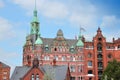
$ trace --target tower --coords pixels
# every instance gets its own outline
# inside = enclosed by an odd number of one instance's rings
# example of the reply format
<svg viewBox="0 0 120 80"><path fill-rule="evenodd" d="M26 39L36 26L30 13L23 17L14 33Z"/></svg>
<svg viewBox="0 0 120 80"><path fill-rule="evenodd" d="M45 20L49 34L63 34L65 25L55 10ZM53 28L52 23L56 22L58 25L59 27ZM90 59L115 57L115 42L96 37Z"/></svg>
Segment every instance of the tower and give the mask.
<svg viewBox="0 0 120 80"><path fill-rule="evenodd" d="M32 65L33 60L36 56L39 60L40 59L42 52L42 45L43 43L40 32L39 27L40 24L38 19L36 5L36 0L35 1L35 7L33 13L33 18L31 22L31 29L30 34L26 36L26 42L24 46L23 47L23 65L33 66Z"/></svg>

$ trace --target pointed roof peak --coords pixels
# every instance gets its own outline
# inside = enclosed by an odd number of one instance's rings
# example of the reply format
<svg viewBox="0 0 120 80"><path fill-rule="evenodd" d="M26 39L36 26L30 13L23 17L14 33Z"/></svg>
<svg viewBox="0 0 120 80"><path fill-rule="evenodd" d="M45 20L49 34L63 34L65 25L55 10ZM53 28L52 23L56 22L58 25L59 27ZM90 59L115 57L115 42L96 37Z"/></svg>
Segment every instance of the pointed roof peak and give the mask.
<svg viewBox="0 0 120 80"><path fill-rule="evenodd" d="M101 28L99 26L97 32L101 32Z"/></svg>
<svg viewBox="0 0 120 80"><path fill-rule="evenodd" d="M33 13L33 18L32 22L38 22L37 13L36 4L36 0L35 1L35 5Z"/></svg>

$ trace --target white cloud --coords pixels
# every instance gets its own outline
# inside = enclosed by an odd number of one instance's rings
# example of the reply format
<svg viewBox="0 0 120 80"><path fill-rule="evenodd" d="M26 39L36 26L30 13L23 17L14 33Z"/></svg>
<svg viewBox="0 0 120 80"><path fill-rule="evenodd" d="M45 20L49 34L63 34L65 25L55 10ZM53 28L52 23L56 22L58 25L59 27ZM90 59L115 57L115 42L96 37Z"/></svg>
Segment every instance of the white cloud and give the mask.
<svg viewBox="0 0 120 80"><path fill-rule="evenodd" d="M3 2L3 0L0 0L0 8L4 7L5 5Z"/></svg>
<svg viewBox="0 0 120 80"><path fill-rule="evenodd" d="M102 27L108 27L113 28L118 27L119 24L120 26L120 19L118 19L114 16L104 16L101 24Z"/></svg>
<svg viewBox="0 0 120 80"><path fill-rule="evenodd" d="M37 7L41 14L48 18L63 19L65 19L69 21L70 23L77 24L81 25L88 26L87 28L89 27L93 27L97 25L97 14L95 14L96 12L96 7L93 5L88 1L85 1L81 0L77 2L79 3L75 2L78 4L74 4L74 1L73 1L69 3L61 2L57 0L56 1L52 0L54 1L48 0L37 0ZM32 13L30 12L33 11L34 6L33 2L34 4L34 0L23 0L25 1L19 0L13 0L13 2L28 10L28 12Z"/></svg>
<svg viewBox="0 0 120 80"><path fill-rule="evenodd" d="M14 31L12 29L12 24L7 20L1 17L0 18L0 40L9 39L7 38L12 38L14 35Z"/></svg>
<svg viewBox="0 0 120 80"><path fill-rule="evenodd" d="M53 1L47 0L38 0L40 1L37 0L37 9L40 10L40 13L49 18L57 18L55 17L61 18L66 17L64 16L68 15L67 7L63 4L59 2L55 1L57 2ZM23 8L27 9L29 13L30 11L31 13L31 9L33 12L34 6L34 0L23 0L25 1L19 0L13 0L13 2L19 5Z"/></svg>

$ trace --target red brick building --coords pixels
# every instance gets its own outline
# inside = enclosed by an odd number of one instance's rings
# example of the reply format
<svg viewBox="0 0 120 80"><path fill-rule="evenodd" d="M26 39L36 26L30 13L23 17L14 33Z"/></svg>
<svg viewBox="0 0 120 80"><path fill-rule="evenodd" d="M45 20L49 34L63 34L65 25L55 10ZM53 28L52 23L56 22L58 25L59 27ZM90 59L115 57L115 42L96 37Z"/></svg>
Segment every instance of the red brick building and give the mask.
<svg viewBox="0 0 120 80"><path fill-rule="evenodd" d="M58 30L57 34L55 38L44 38L40 36L39 23L37 15L37 10L34 10L34 15L33 19L31 23L31 30L30 34L26 37L26 42L23 48L23 66L26 65L32 66L33 59L36 57L39 59L39 65L42 65L51 64L54 59L56 60L56 65L68 65L69 63L69 66L71 74L71 80L101 80L101 78L103 71L107 65L107 63L115 58L116 59L119 61L120 61L120 39L115 40L114 37L112 42L106 42L106 39L102 33L101 29L99 27L95 36L91 42L86 41L84 37L81 36L81 34L79 34L79 38L78 40L74 39L67 39L65 38L63 33L62 30Z"/></svg>
<svg viewBox="0 0 120 80"><path fill-rule="evenodd" d="M10 80L10 67L7 65L1 62L0 63L0 80Z"/></svg>
<svg viewBox="0 0 120 80"><path fill-rule="evenodd" d="M61 66L58 66L54 64L55 65L39 65L39 62L37 58L33 60L33 65L31 66L17 66L14 71L11 77L11 80L70 80L70 72L69 67L65 65Z"/></svg>

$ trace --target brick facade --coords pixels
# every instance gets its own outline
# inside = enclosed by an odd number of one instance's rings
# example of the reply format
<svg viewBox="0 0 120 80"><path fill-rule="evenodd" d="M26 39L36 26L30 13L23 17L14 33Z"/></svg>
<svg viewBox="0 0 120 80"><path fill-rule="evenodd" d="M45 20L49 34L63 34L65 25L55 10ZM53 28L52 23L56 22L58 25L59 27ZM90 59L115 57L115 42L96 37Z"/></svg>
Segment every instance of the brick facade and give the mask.
<svg viewBox="0 0 120 80"><path fill-rule="evenodd" d="M37 11L35 11L33 20L34 19L31 23L31 31L29 35L27 36L26 37L26 42L23 48L23 65L33 66L32 65L33 60L36 56L39 60L39 65L44 65L49 64L51 65L53 60L55 59L56 61L56 65L69 65L69 67L71 75L71 80L101 80L101 78L103 71L107 65L107 63L115 58L116 59L119 61L120 61L120 39L115 40L114 37L112 42L107 42L106 39L102 33L101 29L99 27L96 34L92 41L86 41L84 37L79 34L79 39L67 39L65 38L63 33L62 30L58 30L58 31L55 38L44 38L40 36L39 25L39 23L37 19Z"/></svg>
<svg viewBox="0 0 120 80"><path fill-rule="evenodd" d="M0 63L0 80L10 80L10 67L7 65L1 62Z"/></svg>

